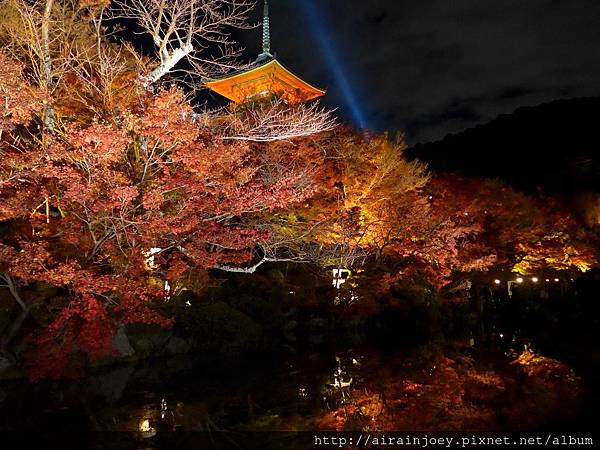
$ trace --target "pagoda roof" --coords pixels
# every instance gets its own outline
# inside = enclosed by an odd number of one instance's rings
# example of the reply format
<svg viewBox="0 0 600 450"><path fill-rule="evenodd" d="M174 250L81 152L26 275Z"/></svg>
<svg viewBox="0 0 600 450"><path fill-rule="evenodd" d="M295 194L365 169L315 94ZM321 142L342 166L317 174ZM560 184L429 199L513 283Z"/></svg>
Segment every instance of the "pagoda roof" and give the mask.
<svg viewBox="0 0 600 450"><path fill-rule="evenodd" d="M263 53L247 68L222 77L205 81L205 86L230 100L235 104L242 104L256 98L266 97L272 95L279 97L291 105L308 101L323 96L325 91L305 82L282 65L278 60L268 53Z"/></svg>

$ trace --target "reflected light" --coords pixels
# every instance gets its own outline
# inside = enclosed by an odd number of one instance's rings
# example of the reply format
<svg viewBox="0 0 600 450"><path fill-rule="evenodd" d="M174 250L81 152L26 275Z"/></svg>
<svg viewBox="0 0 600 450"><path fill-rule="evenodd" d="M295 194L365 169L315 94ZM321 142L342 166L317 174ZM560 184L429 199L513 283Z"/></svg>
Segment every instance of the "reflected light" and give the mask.
<svg viewBox="0 0 600 450"><path fill-rule="evenodd" d="M168 409L167 403L165 398L161 399L161 418L164 419L166 413Z"/></svg>
<svg viewBox="0 0 600 450"><path fill-rule="evenodd" d="M332 270L333 280L332 282L333 286L339 289L341 285L345 283L350 276L351 275L351 271L347 269L337 268L333 269Z"/></svg>
<svg viewBox="0 0 600 450"><path fill-rule="evenodd" d="M156 429L154 428L150 425L150 420L148 419L144 419L140 421L139 426L139 430L142 434L144 438L149 438L155 435L156 435Z"/></svg>
<svg viewBox="0 0 600 450"><path fill-rule="evenodd" d="M139 425L139 430L142 432L147 432L152 430L152 428L150 425L150 421L147 419L145 419L141 421Z"/></svg>

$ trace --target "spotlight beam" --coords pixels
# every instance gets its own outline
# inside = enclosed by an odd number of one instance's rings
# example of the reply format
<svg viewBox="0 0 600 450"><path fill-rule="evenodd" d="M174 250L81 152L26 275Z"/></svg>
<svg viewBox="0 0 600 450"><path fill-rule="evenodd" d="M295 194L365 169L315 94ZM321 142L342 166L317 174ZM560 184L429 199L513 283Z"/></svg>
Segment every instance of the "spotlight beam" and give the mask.
<svg viewBox="0 0 600 450"><path fill-rule="evenodd" d="M345 102L357 126L362 129L369 128L353 89L347 77L343 66L339 59L338 54L335 50L326 30L324 18L319 13L313 0L298 0L304 11L307 19L330 70L333 74L337 84L342 93Z"/></svg>

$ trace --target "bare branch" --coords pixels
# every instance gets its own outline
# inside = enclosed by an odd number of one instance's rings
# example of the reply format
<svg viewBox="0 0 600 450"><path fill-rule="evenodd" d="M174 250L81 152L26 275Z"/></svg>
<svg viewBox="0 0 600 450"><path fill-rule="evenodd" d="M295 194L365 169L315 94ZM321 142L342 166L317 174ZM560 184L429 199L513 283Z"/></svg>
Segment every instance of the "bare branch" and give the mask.
<svg viewBox="0 0 600 450"><path fill-rule="evenodd" d="M28 311L29 308L21 298L17 290L16 283L12 276L11 276L6 273L0 273L0 279L5 283L0 285L0 287L6 287L9 291L15 300L19 305L23 311Z"/></svg>
<svg viewBox="0 0 600 450"><path fill-rule="evenodd" d="M254 0L113 0L112 18L134 19L146 34L150 35L153 41L158 59L158 66L143 80L146 86L150 86L172 71L180 61L187 59L197 71L196 75L205 76L210 75L210 66L231 68L230 58L239 54L233 50L233 42L227 28L238 28L245 29L253 27L247 23L248 17L254 6ZM209 44L222 46L222 55L216 58L198 56Z"/></svg>
<svg viewBox="0 0 600 450"><path fill-rule="evenodd" d="M331 130L336 127L337 123L332 110L328 110L320 106L318 102L310 104L302 104L295 106L289 106L282 100L276 100L272 102L261 102L231 111L225 111L227 125L222 134L224 140L238 140L258 142L271 142L285 140L312 135Z"/></svg>

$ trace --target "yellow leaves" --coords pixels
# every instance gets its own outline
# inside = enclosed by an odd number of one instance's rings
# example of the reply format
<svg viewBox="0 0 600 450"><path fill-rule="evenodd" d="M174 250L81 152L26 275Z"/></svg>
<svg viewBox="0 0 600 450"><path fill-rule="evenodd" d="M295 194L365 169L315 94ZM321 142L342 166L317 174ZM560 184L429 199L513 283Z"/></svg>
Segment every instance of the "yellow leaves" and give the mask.
<svg viewBox="0 0 600 450"><path fill-rule="evenodd" d="M535 353L528 349L525 349L514 362L521 365L530 365L539 363L544 361L544 358L536 355Z"/></svg>
<svg viewBox="0 0 600 450"><path fill-rule="evenodd" d="M79 4L80 8L99 8L106 7L110 6L111 0L79 0Z"/></svg>
<svg viewBox="0 0 600 450"><path fill-rule="evenodd" d="M402 140L390 141L385 137L373 138L370 142L358 141L349 141L339 150L343 166L342 181L345 188L344 192L346 207L363 206L367 204L374 204L398 197L408 192L420 189L426 185L429 180L424 164L416 161L410 162L403 157L403 151L406 146Z"/></svg>
<svg viewBox="0 0 600 450"><path fill-rule="evenodd" d="M532 273L536 270L544 269L559 270L578 270L582 272L588 271L597 262L592 252L585 248L585 244L572 241L567 233L558 232L551 235L544 236L539 242L533 244L527 243L521 243L517 244L517 250L522 255L520 260L513 266L512 271L521 275L528 275Z"/></svg>

